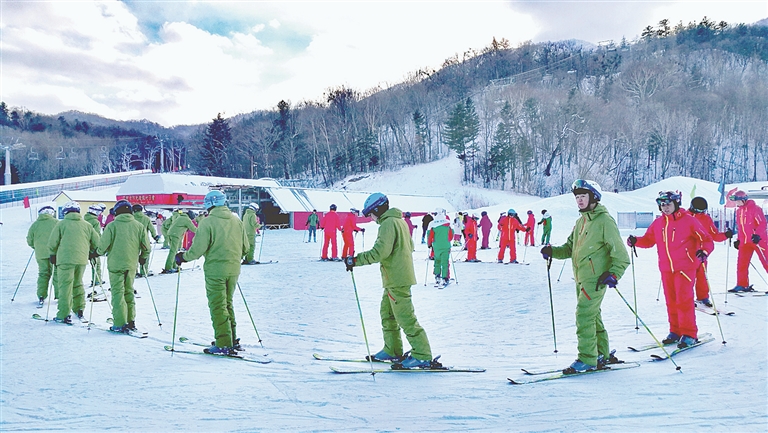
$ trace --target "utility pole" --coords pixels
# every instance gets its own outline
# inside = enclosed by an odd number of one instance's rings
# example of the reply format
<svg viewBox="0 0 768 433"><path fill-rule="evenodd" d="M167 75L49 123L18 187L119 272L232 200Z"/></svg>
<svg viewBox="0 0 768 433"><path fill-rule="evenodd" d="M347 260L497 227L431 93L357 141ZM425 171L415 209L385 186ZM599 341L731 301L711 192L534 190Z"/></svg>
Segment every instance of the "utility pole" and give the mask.
<svg viewBox="0 0 768 433"><path fill-rule="evenodd" d="M2 148L5 150L5 160L4 183L5 186L11 185L12 181L11 170L11 155L10 151L13 150L25 147L25 144L19 143L17 138L16 143L0 146Z"/></svg>

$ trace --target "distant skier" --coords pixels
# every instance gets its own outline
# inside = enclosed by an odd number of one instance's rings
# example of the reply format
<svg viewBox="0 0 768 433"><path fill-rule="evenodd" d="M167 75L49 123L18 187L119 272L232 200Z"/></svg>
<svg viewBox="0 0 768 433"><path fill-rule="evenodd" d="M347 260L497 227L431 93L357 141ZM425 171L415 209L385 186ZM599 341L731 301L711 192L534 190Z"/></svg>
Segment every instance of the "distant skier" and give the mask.
<svg viewBox="0 0 768 433"><path fill-rule="evenodd" d="M542 217L540 221L537 224L542 226L541 245L550 245L550 239L552 228L552 217L548 213L546 209L541 211Z"/></svg>
<svg viewBox="0 0 768 433"><path fill-rule="evenodd" d="M102 213L102 208L98 205L90 205L87 213L83 216L83 220L89 223L100 236L102 232L102 228L98 219ZM91 288L104 283L101 265L101 260L97 258L93 261L91 263L95 265L92 270ZM92 297L95 293L94 290L88 297Z"/></svg>
<svg viewBox="0 0 768 433"><path fill-rule="evenodd" d="M515 233L517 230L522 231L526 231L526 229L516 217L518 215L514 209L509 209L506 216L501 217L498 227L501 234L500 237L500 249L497 257L498 263L503 263L504 254L506 248L509 248L510 263L515 264L519 263L516 259L516 250Z"/></svg>
<svg viewBox="0 0 768 433"><path fill-rule="evenodd" d="M493 225L486 211L482 211L480 221L478 225L481 229L482 235L482 244L480 249L489 249L490 234L492 229Z"/></svg>
<svg viewBox="0 0 768 433"><path fill-rule="evenodd" d="M738 250L737 269L737 285L728 291L734 293L756 291L749 283L749 267L753 253L757 251L757 256L764 268L768 273L768 231L766 227L766 220L760 207L752 200L748 196L745 192L739 190L728 198L737 205L735 215L738 238L733 245Z"/></svg>
<svg viewBox="0 0 768 433"><path fill-rule="evenodd" d="M706 212L708 208L708 202L702 197L696 197L691 200L689 210L692 215L702 226L715 242L722 242L733 237L732 229L728 229L722 233L718 231L712 219ZM714 308L709 298L709 294L710 290L705 273L704 264L697 267L695 287L695 302L698 307Z"/></svg>
<svg viewBox="0 0 768 433"><path fill-rule="evenodd" d="M328 247L331 246L331 256L330 260L338 260L337 239L337 231L340 227L340 223L338 215L336 212L337 208L336 204L331 204L329 208L329 212L325 214L322 220L321 225L324 235L324 242L321 255L321 260L325 261L329 261L328 252Z"/></svg>
<svg viewBox="0 0 768 433"><path fill-rule="evenodd" d="M161 229L164 239L164 243L162 249L170 249L170 241L169 237L170 229L175 221L178 217L179 213L179 208L174 208L170 216L163 221Z"/></svg>
<svg viewBox="0 0 768 433"><path fill-rule="evenodd" d="M473 214L467 219L467 223L465 227L465 233L467 240L466 242L467 254L466 262L480 262L476 256L477 247L478 229L478 222L479 217L475 214Z"/></svg>
<svg viewBox="0 0 768 433"><path fill-rule="evenodd" d="M449 268L449 263L451 247L451 240L454 236L451 226L450 221L444 217L444 211L440 209L434 219L430 224L427 245L431 248L434 255L434 268L435 284L439 287L445 287L450 283Z"/></svg>
<svg viewBox="0 0 768 433"><path fill-rule="evenodd" d="M429 225L434 218L433 216L434 214L426 213L422 218L421 227L422 225L422 231L421 242L422 244L426 243L425 237L427 233L429 226Z"/></svg>
<svg viewBox="0 0 768 433"><path fill-rule="evenodd" d="M55 216L55 211L53 207L49 206L43 206L38 211L38 219L29 227L26 239L29 246L33 248L35 257L38 267L37 291L38 305L42 306L45 300L48 296L49 283L52 277L54 286L56 285L56 269L51 263L49 259L51 255L48 245L48 241L51 233L58 222Z"/></svg>
<svg viewBox="0 0 768 433"><path fill-rule="evenodd" d="M200 224L194 240L189 250L175 254L175 263L179 266L183 263L205 256L203 268L205 277L205 287L215 338L214 345L203 350L207 353L221 355L235 355L241 348L236 332L236 323L233 305L233 297L241 270L241 259L247 253L249 246L248 236L242 222L226 207L226 195L220 191L214 190L207 193L204 199L204 205L210 214Z"/></svg>
<svg viewBox="0 0 768 433"><path fill-rule="evenodd" d="M411 238L413 236L413 232L416 226L411 220L411 213L409 212L405 212L404 220L406 223L408 227Z"/></svg>
<svg viewBox="0 0 768 433"><path fill-rule="evenodd" d="M156 232L153 224L148 216L144 214L144 207L140 204L134 204L132 207L132 213L135 220L144 227L145 236L147 233L155 242L159 241L160 237ZM150 256L149 251L144 253L143 260L140 256L138 263L138 272L135 277L141 278L149 275L148 261ZM150 245L150 249L151 251L151 243Z"/></svg>
<svg viewBox="0 0 768 433"><path fill-rule="evenodd" d="M319 218L316 209L313 209L311 214L308 217L305 225L308 229L307 243L309 243L311 238L316 244L316 231L319 224Z"/></svg>
<svg viewBox="0 0 768 433"><path fill-rule="evenodd" d="M417 321L412 301L411 286L416 283L412 254L414 241L407 235L408 229L402 218L402 212L395 208L390 209L388 199L383 193L373 193L366 199L363 211L363 216L370 216L379 226L377 238L371 250L359 254L355 257L348 257L345 261L347 271L352 271L354 266L361 266L379 262L384 290L380 308L384 344L384 348L372 357L377 360L401 361L402 368L429 368L432 360L432 352L426 333ZM411 347L410 355L403 359L404 354L401 333L402 328Z"/></svg>
<svg viewBox="0 0 768 433"><path fill-rule="evenodd" d="M533 215L533 211L529 210L527 212L527 220L525 224L526 230L524 242L524 246L535 246L534 235L536 223L535 216Z"/></svg>
<svg viewBox="0 0 768 433"><path fill-rule="evenodd" d="M669 324L669 334L661 343L670 344L677 342L679 348L685 348L698 342L698 330L696 322L693 288L697 270L707 258L714 248L712 238L695 218L680 207L682 199L680 192L665 191L660 193L656 201L662 214L652 222L643 236L637 237L630 235L627 240L629 247L650 248L656 244L659 268L666 301Z"/></svg>
<svg viewBox="0 0 768 433"><path fill-rule="evenodd" d="M601 304L606 292L606 286L615 287L630 263L629 257L623 243L616 223L607 210L600 202L602 193L598 184L594 181L577 180L571 185L580 214L581 214L565 244L558 246L544 246L540 251L545 260L571 258L576 286L577 301L576 312L576 330L578 341L578 357L563 373L571 374L603 368L608 364L621 362L611 354L608 336L601 317Z"/></svg>
<svg viewBox="0 0 768 433"><path fill-rule="evenodd" d="M99 243L97 255L107 255L107 266L109 274L112 305L113 324L109 329L114 332L125 333L137 330L135 323L136 313L134 291L134 281L137 269L137 256L139 265L145 264L150 250L150 246L146 226L136 220L132 214L132 206L127 200L120 200L114 206L116 218L105 229Z"/></svg>
<svg viewBox="0 0 768 433"><path fill-rule="evenodd" d="M348 256L354 256L355 252L355 239L354 235L359 231L363 232L366 230L357 226L357 218L360 212L357 208L351 208L341 228L342 233L343 245L341 256L343 260Z"/></svg>
<svg viewBox="0 0 768 433"><path fill-rule="evenodd" d="M250 203L244 211L242 222L247 235L249 246L248 250L242 262L243 265L254 265L258 262L254 260L255 252L255 242L256 232L261 226L258 221L257 213L259 209L259 205L256 203Z"/></svg>
<svg viewBox="0 0 768 433"><path fill-rule="evenodd" d="M197 229L192 222L188 214L182 210L180 210L176 213L176 217L168 231L169 247L170 249L163 269L161 273L166 274L177 272L177 267L174 261L174 258L176 254L181 248L184 236L188 230L195 233Z"/></svg>
<svg viewBox="0 0 768 433"><path fill-rule="evenodd" d="M453 246L462 246L461 242L462 234L464 229L463 216L463 212L458 212L454 218L452 223L453 235Z"/></svg>

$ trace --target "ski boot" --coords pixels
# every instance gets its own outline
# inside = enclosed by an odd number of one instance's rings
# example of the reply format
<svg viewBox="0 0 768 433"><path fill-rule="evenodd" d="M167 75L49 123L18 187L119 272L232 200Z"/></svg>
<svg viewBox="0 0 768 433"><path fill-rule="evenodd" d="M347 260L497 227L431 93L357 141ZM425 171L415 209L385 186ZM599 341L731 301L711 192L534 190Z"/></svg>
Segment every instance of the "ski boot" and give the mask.
<svg viewBox="0 0 768 433"><path fill-rule="evenodd" d="M431 367L431 360L420 360L409 355L408 357L404 359L401 363L397 364L403 369L418 369L416 368L426 369Z"/></svg>
<svg viewBox="0 0 768 433"><path fill-rule="evenodd" d="M733 288L727 291L731 293L751 292L755 291L755 290L752 285L750 285L746 287L737 285Z"/></svg>
<svg viewBox="0 0 768 433"><path fill-rule="evenodd" d="M662 340L662 344L667 345L673 344L678 342L680 340L680 336L672 332L670 332L667 337Z"/></svg>
<svg viewBox="0 0 768 433"><path fill-rule="evenodd" d="M608 366L615 364L621 364L625 362L618 359L615 355L616 349L610 351L610 353L607 359L602 354L598 356L597 363L598 363L597 367L600 369L611 368Z"/></svg>
<svg viewBox="0 0 768 433"><path fill-rule="evenodd" d="M677 344L678 349L683 349L694 345L698 343L698 339L691 337L683 335L680 339L678 345Z"/></svg>
<svg viewBox="0 0 768 433"><path fill-rule="evenodd" d="M590 365L585 363L578 359L577 359L567 368L563 370L563 374L571 374L582 373L597 370L597 366Z"/></svg>
<svg viewBox="0 0 768 433"><path fill-rule="evenodd" d="M396 356L390 355L383 349L371 356L373 361L388 362L398 362L403 358ZM367 355L365 360L371 360Z"/></svg>
<svg viewBox="0 0 768 433"><path fill-rule="evenodd" d="M212 346L204 349L203 351L208 354L218 355L223 356L233 356L238 354L230 347L220 347L213 345Z"/></svg>
<svg viewBox="0 0 768 433"><path fill-rule="evenodd" d="M72 325L73 323L71 317L72 316L66 316L65 318L61 319L54 317L53 321L57 323L63 323L61 324Z"/></svg>

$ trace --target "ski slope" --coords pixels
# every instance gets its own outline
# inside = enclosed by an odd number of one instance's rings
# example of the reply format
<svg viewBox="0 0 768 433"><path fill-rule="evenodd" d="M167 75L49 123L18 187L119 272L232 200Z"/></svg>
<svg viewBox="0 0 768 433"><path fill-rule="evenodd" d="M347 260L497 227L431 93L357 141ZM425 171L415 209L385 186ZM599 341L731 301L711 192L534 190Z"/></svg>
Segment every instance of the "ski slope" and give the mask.
<svg viewBox="0 0 768 433"><path fill-rule="evenodd" d="M144 340L29 318L34 313L52 317L57 305L37 310L35 294L36 265L33 259L12 303L13 295L31 252L24 239L31 220L25 209L11 207L0 214L0 365L2 376L0 399L0 430L7 431L686 431L765 431L768 424L768 297L726 297L724 289L734 285L736 252L719 243L710 259L709 274L717 305L737 313L720 319L725 346L716 317L697 312L700 333L710 332L716 340L675 357L680 373L670 361L646 362L655 351L633 353L626 347L654 342L613 288L603 302L603 319L619 358L642 363L640 368L523 385L510 385L506 377L521 377L523 368L567 367L576 357L575 292L569 262L554 261L551 271L555 332L554 336L546 266L536 248L518 247L518 256L531 266L494 264L497 249L477 251L482 263L463 263L464 254L454 250L456 281L442 291L432 287L426 245L421 244L418 227L413 257L418 284L412 288L416 313L431 342L432 349L445 365L484 367L486 373L345 375L332 374L329 366L368 366L314 360L312 354L363 357L367 352L352 280L341 262L319 262L320 243L304 243L303 232L291 230L265 232L261 261L276 260L274 264L243 267L239 283L253 319L252 323L239 292L234 295L239 334L250 353L273 361L266 365L165 351L175 335L209 342L213 338L201 270L189 270L198 263L187 263L181 275L159 275L137 282L137 324L150 333ZM541 198L496 191L466 190L458 180L421 168L376 176L375 182L348 182L347 188L438 195L473 194L483 199L492 218L511 207L519 211L548 209L553 218L553 244L563 243L578 215L572 195ZM638 313L658 339L668 332L664 298L657 300L659 278L655 250L638 250L634 272ZM615 217L617 211L653 211L658 190L680 189L687 206L692 185L714 205L719 197L716 183L677 177L631 193L606 193L603 202ZM354 274L371 353L382 348L378 307L382 293L378 265L356 268ZM634 306L633 273L629 268L618 286L622 295ZM369 222L365 236L357 235L357 251L372 247L377 226ZM103 301L84 313L103 325L111 312ZM155 248L150 269L158 274L168 251ZM767 291L763 269L750 275L757 288ZM644 232L622 230L622 236ZM177 342L184 350L195 347Z"/></svg>

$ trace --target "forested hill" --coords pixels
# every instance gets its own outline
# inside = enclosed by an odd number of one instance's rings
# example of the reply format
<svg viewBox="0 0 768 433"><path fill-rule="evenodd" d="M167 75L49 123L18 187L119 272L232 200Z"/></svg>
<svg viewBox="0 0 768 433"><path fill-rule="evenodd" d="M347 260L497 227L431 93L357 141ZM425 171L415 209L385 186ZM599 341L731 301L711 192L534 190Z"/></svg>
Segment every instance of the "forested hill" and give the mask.
<svg viewBox="0 0 768 433"><path fill-rule="evenodd" d="M329 88L323 101L279 102L274 110L257 112L228 119L217 116L207 125L168 129L149 122L114 122L82 114L47 116L0 106L0 123L5 125L2 135L18 137L28 147L14 152L13 166L22 182L132 168L159 168L160 147L164 150L165 168L187 166L199 173L243 177L268 177L297 180L311 185L328 186L350 175L423 163L450 155L461 158L465 181L492 188L512 189L544 196L565 191L574 177L594 178L607 189L631 190L674 175L730 182L768 179L768 27L761 25L735 25L703 19L697 23L671 25L665 20L644 29L640 41L612 41L590 49L575 40L511 46L503 38L480 50L471 50L446 60L439 69L414 71L407 80L387 88L361 91L344 87Z"/></svg>

